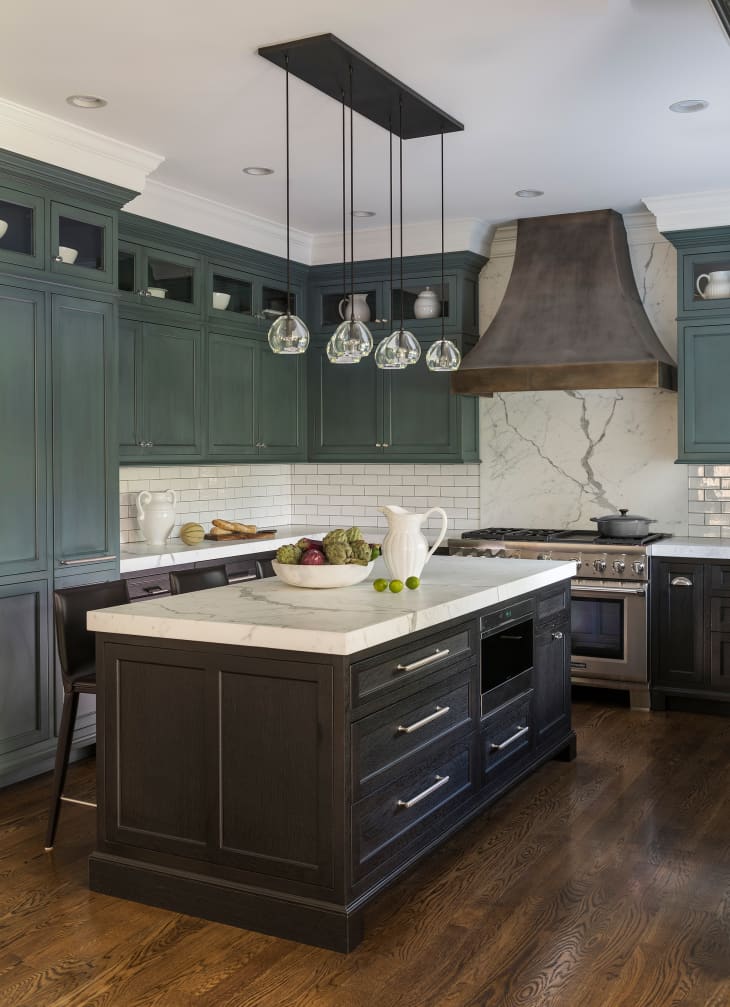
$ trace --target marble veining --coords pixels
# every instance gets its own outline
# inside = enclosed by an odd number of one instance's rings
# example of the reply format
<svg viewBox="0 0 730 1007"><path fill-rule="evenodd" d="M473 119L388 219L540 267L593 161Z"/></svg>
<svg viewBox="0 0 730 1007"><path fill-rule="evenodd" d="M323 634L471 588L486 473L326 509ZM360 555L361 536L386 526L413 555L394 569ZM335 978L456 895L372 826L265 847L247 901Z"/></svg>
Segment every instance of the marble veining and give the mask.
<svg viewBox="0 0 730 1007"><path fill-rule="evenodd" d="M290 587L275 577L91 612L87 624L92 631L161 638L342 655L348 655L454 619L573 576L576 571L575 563L500 559L433 557L427 566L419 589L396 594L374 592L371 581L385 574L381 560L366 581L348 588L316 591Z"/></svg>
<svg viewBox="0 0 730 1007"><path fill-rule="evenodd" d="M699 537L679 537L668 539L652 544L648 550L652 557L713 559L730 560L730 541L721 541Z"/></svg>

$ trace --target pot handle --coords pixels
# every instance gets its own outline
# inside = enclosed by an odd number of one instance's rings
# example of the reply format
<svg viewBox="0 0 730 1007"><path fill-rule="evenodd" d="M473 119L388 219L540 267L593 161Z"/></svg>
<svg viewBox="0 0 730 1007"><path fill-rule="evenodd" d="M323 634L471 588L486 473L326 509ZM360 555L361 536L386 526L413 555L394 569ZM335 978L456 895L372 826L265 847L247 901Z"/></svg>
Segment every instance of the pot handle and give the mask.
<svg viewBox="0 0 730 1007"><path fill-rule="evenodd" d="M436 541L427 554L425 562L429 560L435 551L439 546L443 540L446 534L448 519L444 510L439 507L433 507L424 514L424 522L431 514L436 513L441 515L442 522L440 532Z"/></svg>
<svg viewBox="0 0 730 1007"><path fill-rule="evenodd" d="M143 508L151 501L151 495L149 491L143 490L137 495L136 506L137 516L140 521L144 519L144 512Z"/></svg>
<svg viewBox="0 0 730 1007"><path fill-rule="evenodd" d="M706 294L700 288L700 281L705 278L709 282L710 279L709 274L704 273L697 277L695 287L697 292L701 298L706 299Z"/></svg>

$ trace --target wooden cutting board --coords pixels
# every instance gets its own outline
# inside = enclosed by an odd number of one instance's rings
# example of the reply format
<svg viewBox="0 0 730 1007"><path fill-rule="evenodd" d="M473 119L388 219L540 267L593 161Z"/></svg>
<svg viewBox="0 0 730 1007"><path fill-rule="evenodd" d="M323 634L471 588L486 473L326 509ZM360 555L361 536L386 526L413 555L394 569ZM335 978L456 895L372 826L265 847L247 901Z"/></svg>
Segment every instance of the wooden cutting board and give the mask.
<svg viewBox="0 0 730 1007"><path fill-rule="evenodd" d="M260 530L255 533L245 533L233 532L227 535L221 537L206 533L204 537L207 540L215 541L221 543L226 543L234 541L253 541L261 539L271 539L277 534L277 529L265 529Z"/></svg>

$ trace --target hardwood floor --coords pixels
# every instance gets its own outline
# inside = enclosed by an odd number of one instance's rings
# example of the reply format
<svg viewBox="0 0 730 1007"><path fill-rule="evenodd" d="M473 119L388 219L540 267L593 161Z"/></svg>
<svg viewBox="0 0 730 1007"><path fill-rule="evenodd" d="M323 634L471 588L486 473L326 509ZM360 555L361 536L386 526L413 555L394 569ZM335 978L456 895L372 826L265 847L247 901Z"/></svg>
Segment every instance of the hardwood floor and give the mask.
<svg viewBox="0 0 730 1007"><path fill-rule="evenodd" d="M94 812L65 804L53 855L43 853L49 776L0 791L0 1006L46 1007L422 1007L726 1007L730 1002L730 719L681 713L643 714L586 701L573 707L579 745L576 763L550 762L379 898L366 913L365 940L355 952L345 956L89 893L86 886L86 861L93 844ZM87 798L93 794L93 761L71 767L67 792Z"/></svg>

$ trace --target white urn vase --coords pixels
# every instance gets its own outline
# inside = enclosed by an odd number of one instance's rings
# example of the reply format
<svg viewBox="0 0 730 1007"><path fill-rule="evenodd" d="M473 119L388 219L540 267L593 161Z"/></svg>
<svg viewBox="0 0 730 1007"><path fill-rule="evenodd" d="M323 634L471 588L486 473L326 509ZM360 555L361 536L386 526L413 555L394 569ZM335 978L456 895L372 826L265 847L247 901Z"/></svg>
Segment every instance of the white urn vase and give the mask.
<svg viewBox="0 0 730 1007"><path fill-rule="evenodd" d="M441 311L440 301L437 295L430 287L427 287L417 295L414 304L414 314L417 319L427 319L440 317Z"/></svg>
<svg viewBox="0 0 730 1007"><path fill-rule="evenodd" d="M144 490L139 493L136 503L138 522L145 539L151 545L164 545L174 526L175 522L177 497L174 490L169 489L164 491L150 491Z"/></svg>

